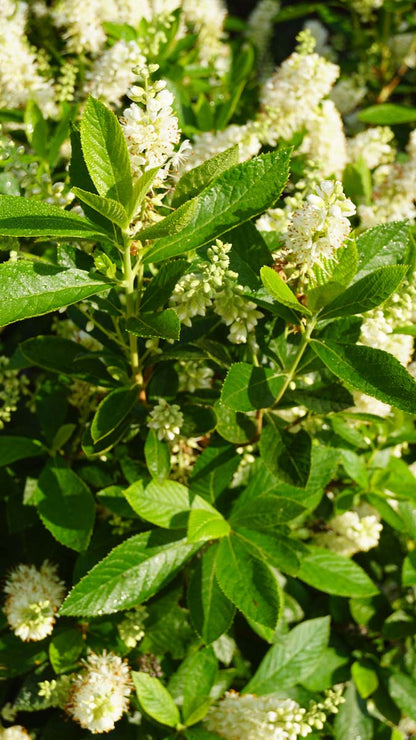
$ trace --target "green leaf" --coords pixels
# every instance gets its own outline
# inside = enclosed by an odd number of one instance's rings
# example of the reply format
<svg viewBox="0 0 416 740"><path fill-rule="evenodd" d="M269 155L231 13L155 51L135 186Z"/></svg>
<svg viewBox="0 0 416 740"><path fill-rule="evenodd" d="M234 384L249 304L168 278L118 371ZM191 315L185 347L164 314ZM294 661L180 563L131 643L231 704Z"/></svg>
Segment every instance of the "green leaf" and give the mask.
<svg viewBox="0 0 416 740"><path fill-rule="evenodd" d="M360 661L355 661L351 667L351 674L355 685L361 697L364 699L368 698L377 688L379 684L377 673L371 663Z"/></svg>
<svg viewBox="0 0 416 740"><path fill-rule="evenodd" d="M72 190L77 199L83 202L108 219L122 228L126 228L129 222L129 218L125 209L118 201L89 192L77 187L73 187Z"/></svg>
<svg viewBox="0 0 416 740"><path fill-rule="evenodd" d="M278 478L294 485L305 487L309 476L311 464L311 438L304 429L296 433L292 433L277 428L277 426L269 423L262 429L259 447L261 457L268 468Z"/></svg>
<svg viewBox="0 0 416 740"><path fill-rule="evenodd" d="M182 711L184 723L189 726L196 723L205 716L211 702L210 697L210 692L215 682L218 668L218 662L212 647L206 647L193 654L187 663L183 691L183 706Z"/></svg>
<svg viewBox="0 0 416 740"><path fill-rule="evenodd" d="M230 483L234 474L240 463L241 458L236 452L234 446L227 443L220 439L214 437L211 443L196 459L192 472L190 480L190 486L192 493L198 494L213 504Z"/></svg>
<svg viewBox="0 0 416 740"><path fill-rule="evenodd" d="M157 173L159 172L160 167L156 167L145 171L138 179L133 182L131 201L129 209L126 207L131 218L136 215L143 200L150 189Z"/></svg>
<svg viewBox="0 0 416 740"><path fill-rule="evenodd" d="M192 622L197 632L206 644L210 644L216 640L229 629L235 614L235 608L233 604L226 596L220 587L215 574L215 565L218 549L217 544L209 548L201 559L197 559L196 564L189 583L187 595L188 605Z"/></svg>
<svg viewBox="0 0 416 740"><path fill-rule="evenodd" d="M334 343L312 340L311 346L314 351L327 367L350 388L351 387L386 403L391 404L404 411L416 414L416 384L414 380L397 359L385 351L366 346L352 345L341 345Z"/></svg>
<svg viewBox="0 0 416 740"><path fill-rule="evenodd" d="M194 197L210 185L213 180L227 170L238 164L239 149L237 144L220 153L184 174L179 181L176 187L172 201L172 206L177 207L189 199Z"/></svg>
<svg viewBox="0 0 416 740"><path fill-rule="evenodd" d="M7 262L0 265L0 284L3 296L0 308L0 326L4 326L19 320L45 314L79 301L108 289L110 285L90 277L88 273L80 270L72 269L63 270L54 266L39 263L19 262Z"/></svg>
<svg viewBox="0 0 416 740"><path fill-rule="evenodd" d="M396 265L379 268L363 277L342 293L324 308L320 314L320 318L332 318L342 316L347 316L364 313L381 304L397 289L408 271L409 266L403 265Z"/></svg>
<svg viewBox="0 0 416 740"><path fill-rule="evenodd" d="M285 382L285 377L281 372L240 362L232 365L226 377L221 394L221 402L235 411L245 412L269 407L273 405Z"/></svg>
<svg viewBox="0 0 416 740"><path fill-rule="evenodd" d="M5 436L0 437L0 467L4 467L22 459L41 455L47 450L40 441L26 437L14 436L5 435Z"/></svg>
<svg viewBox="0 0 416 740"><path fill-rule="evenodd" d="M259 272L262 266L272 262L272 258L265 241L260 233L251 221L239 226L238 226L227 234L227 241L231 242L232 248L229 254L230 260L230 269L234 271L238 274L238 282L242 285L247 286L253 290L257 290L260 286Z"/></svg>
<svg viewBox="0 0 416 740"><path fill-rule="evenodd" d="M266 529L272 529L296 518L305 512L305 507L300 503L291 499L276 495L261 494L243 503L237 504L229 520L232 527L249 527L260 530Z"/></svg>
<svg viewBox="0 0 416 740"><path fill-rule="evenodd" d="M214 240L234 227L251 219L273 205L279 197L288 177L290 149L280 149L276 151L267 153L229 169L214 180L209 187L200 194L195 214L188 226L179 234L166 237L157 241L146 254L146 261L151 262L158 262L186 252Z"/></svg>
<svg viewBox="0 0 416 740"><path fill-rule="evenodd" d="M408 222L404 221L381 224L366 231L357 238L356 243L359 258L358 267L358 271L353 280L355 282L362 278L362 277L378 268L390 265L402 264L408 262L410 257L410 235Z"/></svg>
<svg viewBox="0 0 416 740"><path fill-rule="evenodd" d="M81 140L83 153L88 170L99 195L116 200L122 204L128 209L131 203L133 194L131 168L129 155L125 138L120 124L114 113L107 108L104 104L90 96L85 107L81 122Z"/></svg>
<svg viewBox="0 0 416 740"><path fill-rule="evenodd" d="M340 707L335 719L334 727L335 731L335 740L357 740L358 737L362 740L370 740L374 737L373 732L373 722L367 711L365 703L357 693L353 684L350 684L347 689L344 695L345 701Z"/></svg>
<svg viewBox="0 0 416 740"><path fill-rule="evenodd" d="M245 688L243 693L255 693L261 695L272 693L294 686L313 673L327 647L330 633L330 618L327 616L305 621L292 629L288 634L283 636L269 649L253 677Z"/></svg>
<svg viewBox="0 0 416 740"><path fill-rule="evenodd" d="M328 549L316 547L309 547L309 552L301 561L301 566L297 574L299 579L319 590L333 595L355 597L364 597L377 594L378 590L362 568L352 560Z"/></svg>
<svg viewBox="0 0 416 740"><path fill-rule="evenodd" d="M382 125L390 126L398 124L409 123L416 120L416 108L390 103L382 103L366 108L358 113L358 118L360 121L374 125Z"/></svg>
<svg viewBox="0 0 416 740"><path fill-rule="evenodd" d="M310 316L311 314L310 310L308 309L299 302L289 287L278 274L271 267L265 266L260 269L260 275L264 286L270 295L281 304L296 311L298 311L305 315Z"/></svg>
<svg viewBox="0 0 416 740"><path fill-rule="evenodd" d="M299 553L303 551L303 546L299 546L296 542L285 536L278 533L274 534L256 531L253 529L236 526L236 535L244 541L246 546L254 552L257 557L271 566L291 575L296 575L300 566Z"/></svg>
<svg viewBox="0 0 416 740"><path fill-rule="evenodd" d="M405 587L416 586L416 551L411 551L405 558L403 562L402 575L402 585Z"/></svg>
<svg viewBox="0 0 416 740"><path fill-rule="evenodd" d="M96 411L91 424L91 435L94 442L98 442L113 432L126 418L131 412L137 402L138 396L138 388L124 387L112 390L100 403Z"/></svg>
<svg viewBox="0 0 416 740"><path fill-rule="evenodd" d="M257 432L257 427L255 420L243 413L233 411L231 408L217 401L214 405L214 408L217 418L216 432L225 440L237 444L243 444L251 441L256 438Z"/></svg>
<svg viewBox="0 0 416 740"><path fill-rule="evenodd" d="M145 487L140 479L125 490L124 494L133 510L142 518L160 527L178 529L186 526L191 506L189 489L181 483L170 480L160 480L154 479Z"/></svg>
<svg viewBox="0 0 416 740"><path fill-rule="evenodd" d="M395 673L389 677L388 684L389 693L399 708L412 719L416 722L416 705L415 701L416 693L416 679L401 673Z"/></svg>
<svg viewBox="0 0 416 740"><path fill-rule="evenodd" d="M133 671L132 676L140 706L146 714L161 724L171 727L175 727L179 724L180 718L179 711L167 689L163 685L159 679L146 673Z"/></svg>
<svg viewBox="0 0 416 740"><path fill-rule="evenodd" d="M264 626L275 629L280 615L281 605L281 595L275 578L265 563L254 556L241 540L234 535L220 541L216 562L216 577L221 588L228 599L247 617Z"/></svg>
<svg viewBox="0 0 416 740"><path fill-rule="evenodd" d="M182 232L192 219L196 211L199 199L195 198L186 202L162 220L138 232L134 237L141 241L158 239L164 237L174 235Z"/></svg>
<svg viewBox="0 0 416 740"><path fill-rule="evenodd" d="M34 495L38 513L44 525L60 543L78 552L86 550L92 534L95 514L95 502L87 486L66 464L60 457L48 463L39 477Z"/></svg>
<svg viewBox="0 0 416 740"><path fill-rule="evenodd" d="M221 538L228 535L230 531L230 526L220 513L210 507L209 509L194 509L190 512L188 526L188 542L199 542L212 540Z"/></svg>
<svg viewBox="0 0 416 740"><path fill-rule="evenodd" d="M24 113L24 120L26 136L34 151L41 159L46 159L47 155L47 143L49 143L49 136L48 125L42 114L41 110L35 102L29 99L26 105Z"/></svg>
<svg viewBox="0 0 416 740"><path fill-rule="evenodd" d="M75 629L68 629L54 634L49 646L49 658L52 666L56 674L63 673L77 668L77 662L79 657L83 651L84 647L84 641L80 632Z"/></svg>
<svg viewBox="0 0 416 740"><path fill-rule="evenodd" d="M61 614L68 616L98 616L125 610L136 606L155 594L173 577L199 546L189 544L172 533L156 530L133 536L115 548L78 583L73 588L60 610Z"/></svg>
<svg viewBox="0 0 416 740"><path fill-rule="evenodd" d="M43 641L39 642L24 642L9 631L4 634L0 637L0 679L16 677L26 673L41 665L47 661L47 656L46 647Z"/></svg>
<svg viewBox="0 0 416 740"><path fill-rule="evenodd" d="M44 336L40 335L26 340L21 344L20 349L25 360L31 365L38 366L54 372L77 377L81 379L107 386L114 383L100 359L78 343L58 336Z"/></svg>
<svg viewBox="0 0 416 740"><path fill-rule="evenodd" d="M159 269L144 292L141 303L141 311L146 313L154 311L165 305L168 301L176 284L185 272L189 266L188 260L178 259L163 264Z"/></svg>
<svg viewBox="0 0 416 740"><path fill-rule="evenodd" d="M168 445L159 439L155 430L151 429L148 432L145 443L144 450L146 464L150 473L153 478L160 479L168 478L170 470L170 450Z"/></svg>
<svg viewBox="0 0 416 740"><path fill-rule="evenodd" d="M180 321L177 314L174 309L169 308L157 313L143 313L136 317L132 317L128 319L126 325L127 331L141 337L157 337L165 339L171 339L178 340L180 335Z"/></svg>
<svg viewBox="0 0 416 740"><path fill-rule="evenodd" d="M38 236L51 237L58 239L78 238L93 239L102 239L106 232L75 214L45 202L34 200L19 196L7 195L0 195L0 235L34 237Z"/></svg>

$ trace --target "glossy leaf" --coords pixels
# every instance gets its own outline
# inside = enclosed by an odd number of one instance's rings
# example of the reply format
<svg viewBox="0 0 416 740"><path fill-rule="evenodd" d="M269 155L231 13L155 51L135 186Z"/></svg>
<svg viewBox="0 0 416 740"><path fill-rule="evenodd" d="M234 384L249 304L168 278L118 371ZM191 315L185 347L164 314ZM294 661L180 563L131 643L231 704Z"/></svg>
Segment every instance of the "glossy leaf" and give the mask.
<svg viewBox="0 0 416 740"><path fill-rule="evenodd" d="M84 271L73 269L63 270L54 266L41 263L19 262L7 262L0 265L0 285L3 298L0 305L0 327L17 321L51 312L68 305L79 301L108 289L110 285L92 277Z"/></svg>
<svg viewBox="0 0 416 740"><path fill-rule="evenodd" d="M405 265L397 265L379 268L363 277L342 293L324 308L320 315L323 318L330 318L360 314L370 310L384 302L399 286L408 271L409 267Z"/></svg>
<svg viewBox="0 0 416 740"><path fill-rule="evenodd" d="M406 221L398 221L379 225L369 229L361 234L356 240L356 244L358 252L358 271L352 282L356 282L366 275L381 267L390 265L403 264L408 262L410 257L410 241L409 226Z"/></svg>
<svg viewBox="0 0 416 740"><path fill-rule="evenodd" d="M40 441L26 437L5 435L0 437L0 467L4 467L22 459L29 458L41 455L47 450Z"/></svg>
<svg viewBox="0 0 416 740"><path fill-rule="evenodd" d="M163 219L152 225L147 227L134 236L141 241L158 239L164 237L174 235L182 232L192 219L196 211L198 203L197 197L186 202Z"/></svg>
<svg viewBox="0 0 416 740"><path fill-rule="evenodd" d="M373 722L367 711L365 703L357 693L353 684L349 685L344 695L345 701L340 707L335 719L334 727L335 733L335 740L357 740L358 736L361 740L370 740L374 737L373 732Z"/></svg>
<svg viewBox="0 0 416 740"><path fill-rule="evenodd" d="M280 479L298 486L305 486L308 480L311 464L311 438L304 429L294 434L278 428L270 423L263 428L260 439L260 454L264 462L270 471Z"/></svg>
<svg viewBox="0 0 416 740"><path fill-rule="evenodd" d="M261 695L270 693L294 686L311 674L312 674L328 644L330 621L330 617L321 617L305 621L293 628L288 634L278 639L276 643L269 649L256 672L243 691L246 693L255 693Z"/></svg>
<svg viewBox="0 0 416 740"><path fill-rule="evenodd" d="M86 204L105 217L122 228L128 227L129 219L126 210L118 201L83 190L81 188L73 187L72 190L77 199Z"/></svg>
<svg viewBox="0 0 416 740"><path fill-rule="evenodd" d="M273 205L279 197L288 177L290 150L280 149L259 156L249 161L232 167L218 177L199 195L197 209L189 225L179 234L160 239L147 251L146 258L147 262L158 262L186 252L214 240L234 227L249 220Z"/></svg>
<svg viewBox="0 0 416 740"><path fill-rule="evenodd" d="M220 513L210 507L206 509L196 508L190 512L188 526L188 542L199 542L212 540L221 538L228 535L230 531L230 526Z"/></svg>
<svg viewBox="0 0 416 740"><path fill-rule="evenodd" d="M7 195L0 195L0 234L10 236L35 236L52 237L59 239L102 239L106 232L98 228L79 216L56 206L43 202L19 196ZM16 263L11 264L16 268Z"/></svg>
<svg viewBox="0 0 416 740"><path fill-rule="evenodd" d="M281 595L275 578L267 566L261 560L257 559L237 536L232 536L222 539L219 545L215 573L221 588L229 600L247 617L262 625L274 629L279 619L281 606Z"/></svg>
<svg viewBox="0 0 416 740"><path fill-rule="evenodd" d="M152 477L160 479L168 478L170 470L170 452L168 444L159 439L155 430L151 429L148 432L145 443L144 450L145 458L148 469Z"/></svg>
<svg viewBox="0 0 416 740"><path fill-rule="evenodd" d="M180 717L179 711L168 691L159 679L144 672L137 672L133 671L132 676L140 706L147 715L161 724L171 727L175 727L179 723Z"/></svg>
<svg viewBox="0 0 416 740"><path fill-rule="evenodd" d="M179 482L171 480L162 480L154 479L145 487L140 479L126 489L124 494L131 507L142 518L160 527L176 529L186 526L191 506L208 508L208 504L198 497L192 502L188 488Z"/></svg>
<svg viewBox="0 0 416 740"><path fill-rule="evenodd" d="M268 530L294 519L301 515L305 510L304 506L299 502L283 496L277 496L259 493L261 494L249 500L245 503L238 503L230 518L230 524L234 527L249 527L260 530Z"/></svg>
<svg viewBox="0 0 416 740"><path fill-rule="evenodd" d="M415 702L416 690L416 679L402 673L394 673L389 677L388 682L389 693L399 708L412 719L416 722L416 706Z"/></svg>
<svg viewBox="0 0 416 740"><path fill-rule="evenodd" d="M141 303L141 311L147 313L154 311L164 306L168 301L176 284L188 268L190 264L185 260L178 259L162 264L144 292Z"/></svg>
<svg viewBox="0 0 416 740"><path fill-rule="evenodd" d="M171 533L156 530L133 536L115 548L79 582L73 588L60 610L62 614L69 616L97 616L125 610L136 606L155 594L173 577L199 546L190 544Z"/></svg>
<svg viewBox="0 0 416 740"><path fill-rule="evenodd" d="M171 339L178 340L180 333L180 322L177 314L174 309L169 308L159 313L143 313L136 317L129 318L126 325L127 331L141 337L157 337L165 339Z"/></svg>
<svg viewBox="0 0 416 740"><path fill-rule="evenodd" d="M416 120L416 108L392 103L380 103L366 108L358 113L359 120L366 123L379 126L390 126L398 124L409 123Z"/></svg>
<svg viewBox="0 0 416 740"><path fill-rule="evenodd" d="M172 206L177 207L189 199L197 195L210 185L213 180L231 167L238 164L238 145L234 145L194 168L184 174L179 181L176 187L172 201Z"/></svg>
<svg viewBox="0 0 416 740"><path fill-rule="evenodd" d="M279 533L274 534L256 530L252 528L246 528L238 525L235 527L237 536L241 538L245 543L246 547L252 550L257 557L271 566L291 575L296 575L300 566L300 555L304 548L293 540Z"/></svg>
<svg viewBox="0 0 416 740"><path fill-rule="evenodd" d="M348 386L374 397L381 401L391 404L404 411L411 413L416 413L416 384L414 380L397 359L385 351L366 346L354 345L342 345L334 343L313 340L311 345L313 350L329 369Z"/></svg>
<svg viewBox="0 0 416 740"><path fill-rule="evenodd" d="M311 312L299 302L294 294L287 284L279 275L279 274L270 267L265 266L260 270L261 279L265 288L272 297L280 303L285 306L306 315L310 316Z"/></svg>
<svg viewBox="0 0 416 740"><path fill-rule="evenodd" d="M126 418L130 413L137 402L138 396L138 389L134 387L115 388L101 401L93 418L91 425L91 435L94 442L98 442L113 432Z"/></svg>
<svg viewBox="0 0 416 740"><path fill-rule="evenodd" d="M95 505L94 500L87 486L65 463L60 457L47 463L38 480L34 496L37 509L43 524L60 543L79 552L86 550L92 534L95 515Z"/></svg>
<svg viewBox="0 0 416 740"><path fill-rule="evenodd" d="M245 412L272 406L283 387L286 378L281 372L240 362L232 365L226 377L221 394L221 402L235 411Z"/></svg>
<svg viewBox="0 0 416 740"><path fill-rule="evenodd" d="M302 558L301 565L297 577L315 588L324 592L340 596L359 597L364 597L377 594L378 590L364 570L356 563L350 559L328 549L310 546L308 555Z"/></svg>
<svg viewBox="0 0 416 740"><path fill-rule="evenodd" d="M104 104L90 96L85 107L81 123L81 140L83 153L89 173L99 195L116 200L128 208L132 199L132 180L130 160L126 142L120 123L114 113L107 108Z"/></svg>
<svg viewBox="0 0 416 740"><path fill-rule="evenodd" d="M206 644L210 644L219 638L230 626L235 614L235 607L219 586L215 573L215 563L219 545L214 545L207 550L202 558L197 561L189 583L187 595L188 605L192 622L196 630Z"/></svg>

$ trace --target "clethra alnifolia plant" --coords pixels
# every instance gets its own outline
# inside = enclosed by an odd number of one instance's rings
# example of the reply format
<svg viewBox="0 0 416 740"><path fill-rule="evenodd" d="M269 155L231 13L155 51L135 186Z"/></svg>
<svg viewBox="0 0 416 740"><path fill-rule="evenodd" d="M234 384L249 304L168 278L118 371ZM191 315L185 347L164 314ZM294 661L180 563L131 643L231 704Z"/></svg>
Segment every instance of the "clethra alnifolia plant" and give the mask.
<svg viewBox="0 0 416 740"><path fill-rule="evenodd" d="M261 0L246 25L229 19L222 3L59 0L31 5L8 0L0 13L16 51L16 86L0 64L0 80L10 99L0 139L0 328L4 356L0 362L0 492L4 527L0 669L2 684L0 740L83 740L91 734L123 740L317 740L406 740L415 734L416 510L415 254L414 250L416 132L394 134L386 117L405 126L416 114L386 102L404 77L414 87L411 44L396 76L389 77L397 44L386 46L385 34L414 28L408 2L401 3L396 21L390 3L289 4ZM273 23L299 22L297 44L275 70L272 55ZM36 52L24 34L27 22L46 53ZM344 69L342 39L355 38ZM11 59L0 27L0 61ZM337 30L332 48L327 31L315 14ZM357 113L356 107L378 94L381 100Z"/></svg>

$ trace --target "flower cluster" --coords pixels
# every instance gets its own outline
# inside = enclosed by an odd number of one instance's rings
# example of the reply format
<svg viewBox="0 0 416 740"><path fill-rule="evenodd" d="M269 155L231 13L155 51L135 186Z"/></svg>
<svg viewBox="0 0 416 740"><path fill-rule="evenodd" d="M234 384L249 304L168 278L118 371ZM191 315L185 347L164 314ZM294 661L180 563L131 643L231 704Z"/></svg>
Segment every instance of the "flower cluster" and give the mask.
<svg viewBox="0 0 416 740"><path fill-rule="evenodd" d="M4 589L7 597L4 609L9 624L17 636L24 640L41 640L52 632L56 616L56 611L63 601L65 594L65 585L57 576L57 567L45 561L38 571L35 566L20 564L8 576Z"/></svg>
<svg viewBox="0 0 416 740"><path fill-rule="evenodd" d="M124 618L118 625L118 630L121 638L128 648L134 648L143 638L145 634L144 624L148 615L147 611L144 607L140 606L133 610L125 613Z"/></svg>
<svg viewBox="0 0 416 740"><path fill-rule="evenodd" d="M316 264L323 265L325 261L333 258L337 250L343 246L351 230L350 222L347 217L352 216L355 212L355 207L351 200L344 195L341 183L337 181L328 180L321 182L320 186L315 188L315 192L307 196L306 203L300 210L294 213L288 228L286 243L287 254L305 273Z"/></svg>
<svg viewBox="0 0 416 740"><path fill-rule="evenodd" d="M17 405L22 394L27 391L28 380L25 376L19 375L19 370L9 369L10 359L2 355L0 358L0 429L2 429L6 423L10 422L12 413L17 410Z"/></svg>
<svg viewBox="0 0 416 740"><path fill-rule="evenodd" d="M175 440L180 435L181 427L183 424L184 418L178 404L170 404L164 399L160 399L158 403L152 410L149 415L149 419L147 423L148 428L155 430L159 439L171 442Z"/></svg>
<svg viewBox="0 0 416 740"><path fill-rule="evenodd" d="M105 652L100 655L91 653L88 657L83 671L75 677L66 710L70 716L84 728L94 734L107 732L113 729L115 724L128 709L128 699L131 692L131 684L129 670L127 663L114 654Z"/></svg>
<svg viewBox="0 0 416 740"><path fill-rule="evenodd" d="M189 361L180 363L178 372L179 384L179 390L193 393L197 390L210 388L212 385L213 371L210 367L204 366L195 361Z"/></svg>
<svg viewBox="0 0 416 740"><path fill-rule="evenodd" d="M395 137L390 127L386 126L379 126L366 129L348 140L348 153L349 161L354 163L362 159L370 170L382 165L387 164L393 161L395 156L395 149L391 142Z"/></svg>
<svg viewBox="0 0 416 740"><path fill-rule="evenodd" d="M16 725L9 727L0 729L0 736L1 740L30 740L30 736L26 729L20 725Z"/></svg>
<svg viewBox="0 0 416 740"><path fill-rule="evenodd" d="M320 546L325 547L345 556L350 557L356 553L362 551L367 551L378 545L381 532L383 528L376 515L372 515L361 516L355 511L348 511L335 517L328 522L329 531L318 534L315 538L315 543Z"/></svg>
<svg viewBox="0 0 416 740"><path fill-rule="evenodd" d="M322 729L326 720L326 713L337 713L339 704L343 702L342 689L329 690L325 701L320 703L312 702L308 710L302 707L295 701L291 699L283 699L271 694L264 696L258 696L250 694L239 695L235 692L227 692L224 698L218 706L211 709L204 722L209 730L216 733L227 740L295 740L299 737L306 737L313 732L313 728Z"/></svg>

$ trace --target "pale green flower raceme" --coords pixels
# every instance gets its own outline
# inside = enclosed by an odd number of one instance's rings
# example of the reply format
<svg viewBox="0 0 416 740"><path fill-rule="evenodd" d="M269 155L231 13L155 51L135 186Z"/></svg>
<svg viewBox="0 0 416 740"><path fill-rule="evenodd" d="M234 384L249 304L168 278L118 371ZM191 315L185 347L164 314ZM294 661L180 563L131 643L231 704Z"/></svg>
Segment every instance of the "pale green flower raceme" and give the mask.
<svg viewBox="0 0 416 740"><path fill-rule="evenodd" d="M350 557L356 553L362 551L366 552L378 545L381 532L383 528L376 515L360 516L358 512L354 511L348 511L335 517L328 522L329 531L321 533L315 536L314 541L316 545L325 547L345 556Z"/></svg>
<svg viewBox="0 0 416 740"><path fill-rule="evenodd" d="M159 439L171 442L175 440L180 434L181 428L184 418L178 404L170 404L164 399L160 399L157 405L151 410L147 424L148 428L155 430Z"/></svg>

